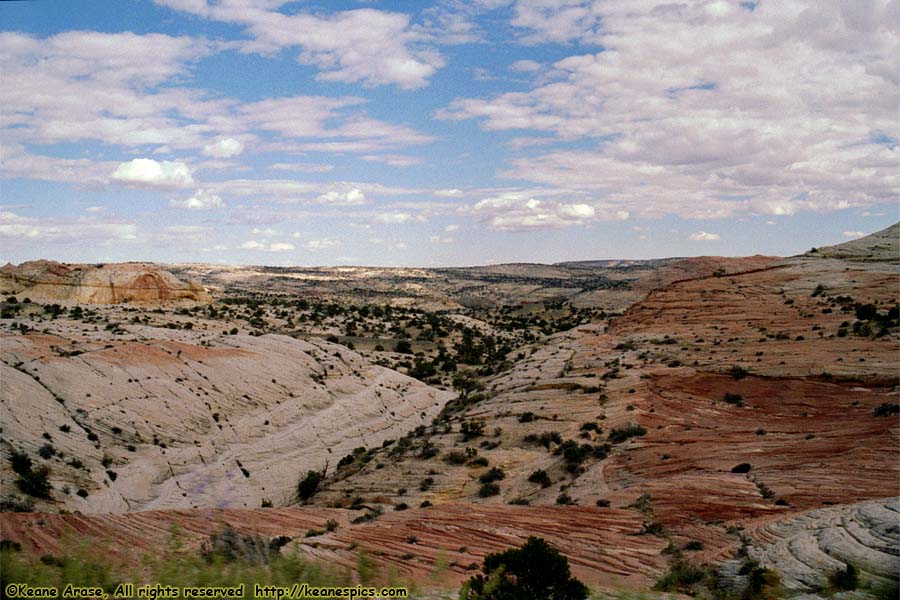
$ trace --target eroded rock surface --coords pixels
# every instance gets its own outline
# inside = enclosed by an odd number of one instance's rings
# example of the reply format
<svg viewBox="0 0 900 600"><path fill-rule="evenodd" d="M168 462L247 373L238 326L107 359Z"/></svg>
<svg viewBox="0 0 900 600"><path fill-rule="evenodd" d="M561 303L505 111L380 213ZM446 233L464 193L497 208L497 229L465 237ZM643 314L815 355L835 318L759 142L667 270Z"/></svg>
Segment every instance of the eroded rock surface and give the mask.
<svg viewBox="0 0 900 600"><path fill-rule="evenodd" d="M106 265L66 264L53 261L41 260L14 265L8 264L0 268L0 295L20 294L36 301L87 304L136 303L140 304L207 303L212 300L203 286L192 280L184 281L154 265L141 263L119 263Z"/></svg>
<svg viewBox="0 0 900 600"><path fill-rule="evenodd" d="M56 333L2 334L3 363L0 367L0 415L5 449L24 451L36 459L40 447L50 444L56 453L47 461L54 489L52 501L38 501L38 507L63 507L84 512L113 512L168 507L258 507L265 498L282 505L295 499L296 484L308 469L323 470L356 447L371 447L430 421L452 394L434 389L389 369L374 366L343 346L321 341L308 342L278 335L227 336L127 325L116 335L69 321L55 321ZM2 495L15 495L14 477L3 459ZM90 495L82 499L76 491L84 490Z"/></svg>

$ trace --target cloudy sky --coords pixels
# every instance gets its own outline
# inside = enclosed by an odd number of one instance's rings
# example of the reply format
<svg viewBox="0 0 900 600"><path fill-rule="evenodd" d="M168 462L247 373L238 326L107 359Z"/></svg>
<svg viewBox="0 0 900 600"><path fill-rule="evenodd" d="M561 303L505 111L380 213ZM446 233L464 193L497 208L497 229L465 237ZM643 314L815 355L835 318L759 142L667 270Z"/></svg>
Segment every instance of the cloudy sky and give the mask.
<svg viewBox="0 0 900 600"><path fill-rule="evenodd" d="M700 255L791 254L876 231L898 220L898 97L900 0L825 1L499 0L368 1L360 0L71 0L0 2L0 260L16 262L43 257L67 261L153 260L285 265L445 265Z"/></svg>

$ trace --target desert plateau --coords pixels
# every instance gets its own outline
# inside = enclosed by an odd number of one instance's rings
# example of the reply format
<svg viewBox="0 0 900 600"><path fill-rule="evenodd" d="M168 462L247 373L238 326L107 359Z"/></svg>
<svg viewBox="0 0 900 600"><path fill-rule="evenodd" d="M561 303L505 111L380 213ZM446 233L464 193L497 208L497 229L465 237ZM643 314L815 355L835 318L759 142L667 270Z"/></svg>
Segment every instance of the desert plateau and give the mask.
<svg viewBox="0 0 900 600"><path fill-rule="evenodd" d="M355 571L362 551L379 571L438 590L462 583L485 556L538 534L566 554L574 574L593 588L649 589L684 564L705 565L723 586L746 586L746 563L775 572L791 597L818 598L833 571L852 564L867 583L853 597L875 597L898 583L898 498L898 224L860 240L791 257L673 259L623 264L512 265L464 269L281 269L148 264L70 265L44 261L2 267L2 497L6 511L0 517L4 539L45 557L61 553L72 536L108 553L165 544L175 525L194 550L225 526L243 535L285 540L281 550ZM32 480L45 473L44 489Z"/></svg>
<svg viewBox="0 0 900 600"><path fill-rule="evenodd" d="M0 600L898 600L900 593L900 0L66 0L0 1Z"/></svg>

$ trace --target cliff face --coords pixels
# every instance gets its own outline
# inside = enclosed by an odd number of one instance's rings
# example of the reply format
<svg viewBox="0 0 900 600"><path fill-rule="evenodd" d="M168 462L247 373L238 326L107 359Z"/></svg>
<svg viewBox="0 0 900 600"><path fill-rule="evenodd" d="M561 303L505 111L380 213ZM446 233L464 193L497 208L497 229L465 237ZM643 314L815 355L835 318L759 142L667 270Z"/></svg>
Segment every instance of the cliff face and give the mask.
<svg viewBox="0 0 900 600"><path fill-rule="evenodd" d="M25 262L19 265L8 264L0 269L0 295L21 294L37 301L48 302L67 302L83 304L104 304L127 303L152 304L183 303L209 303L212 299L201 284L191 281L182 281L170 273L159 269L152 264L128 263L103 265L65 264L52 261L41 260Z"/></svg>

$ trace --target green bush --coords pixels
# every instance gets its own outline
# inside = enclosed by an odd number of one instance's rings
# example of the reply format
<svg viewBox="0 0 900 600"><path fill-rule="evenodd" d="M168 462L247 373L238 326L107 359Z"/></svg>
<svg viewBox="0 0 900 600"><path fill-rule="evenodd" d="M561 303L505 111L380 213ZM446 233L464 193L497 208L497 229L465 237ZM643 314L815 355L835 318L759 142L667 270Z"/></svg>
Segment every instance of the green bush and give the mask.
<svg viewBox="0 0 900 600"><path fill-rule="evenodd" d="M859 572L858 568L847 562L845 569L836 569L829 574L828 579L830 584L834 589L842 591L851 591L856 589L859 585Z"/></svg>
<svg viewBox="0 0 900 600"><path fill-rule="evenodd" d="M630 424L622 428L615 428L610 431L608 438L611 443L620 443L625 441L632 437L637 437L645 435L647 432L643 426L635 424Z"/></svg>
<svg viewBox="0 0 900 600"><path fill-rule="evenodd" d="M654 585L653 589L659 591L684 593L691 595L695 595L702 583L709 580L712 576L711 572L706 568L693 565L682 560L676 560L670 565L669 569Z"/></svg>
<svg viewBox="0 0 900 600"><path fill-rule="evenodd" d="M13 450L9 460L13 470L18 476L15 483L20 490L27 495L39 498L50 498L50 494L52 487L49 482L49 475L50 471L47 466L34 467L31 459L23 452Z"/></svg>
<svg viewBox="0 0 900 600"><path fill-rule="evenodd" d="M498 484L492 482L488 482L483 484L480 488L478 492L478 496L482 498L486 498L492 496L498 495L500 492L500 488Z"/></svg>
<svg viewBox="0 0 900 600"><path fill-rule="evenodd" d="M553 484L546 471L542 469L537 469L528 477L528 481L532 483L538 483L542 488L546 488Z"/></svg>
<svg viewBox="0 0 900 600"><path fill-rule="evenodd" d="M488 471L484 473L478 478L481 483L489 483L501 480L505 478L505 472L501 468L497 467L493 467Z"/></svg>
<svg viewBox="0 0 900 600"><path fill-rule="evenodd" d="M459 595L459 600L587 600L589 588L571 576L567 559L541 538L530 537L523 546L486 556L482 568L483 574L476 575L464 584Z"/></svg>
<svg viewBox="0 0 900 600"><path fill-rule="evenodd" d="M318 472L313 470L309 470L304 478L298 483L298 495L303 500L307 500L315 494L323 476Z"/></svg>

